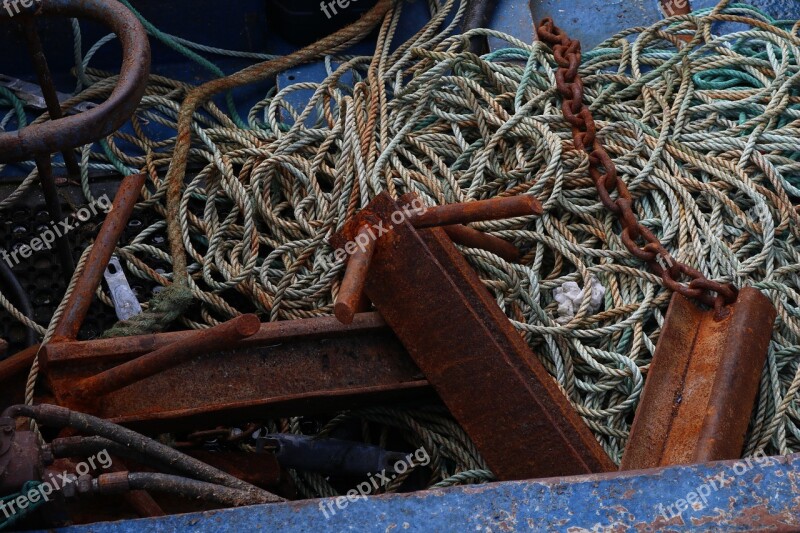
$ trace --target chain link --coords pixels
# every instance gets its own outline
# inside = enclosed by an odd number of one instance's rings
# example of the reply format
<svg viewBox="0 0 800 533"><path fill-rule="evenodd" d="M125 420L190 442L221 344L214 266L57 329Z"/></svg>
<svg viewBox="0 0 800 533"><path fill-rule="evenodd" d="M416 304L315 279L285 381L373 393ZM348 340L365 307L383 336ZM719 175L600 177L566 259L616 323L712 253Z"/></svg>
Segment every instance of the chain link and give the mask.
<svg viewBox="0 0 800 533"><path fill-rule="evenodd" d="M581 41L571 39L547 17L540 24L537 32L540 40L552 48L558 68L556 74L557 89L562 98L562 110L564 118L572 127L574 145L576 149L585 151L589 156L589 173L596 187L601 204L617 216L623 228L621 236L622 242L632 255L648 264L651 270L663 279L664 285L669 289L718 309L736 301L738 290L731 284L723 284L707 279L699 270L675 260L652 232L640 223L633 209L633 199L625 183L619 179L615 164L597 137L597 127L588 106L583 102L584 86L578 71L581 61ZM682 276L691 280L687 285L678 281ZM614 191L618 194L616 200L611 196Z"/></svg>

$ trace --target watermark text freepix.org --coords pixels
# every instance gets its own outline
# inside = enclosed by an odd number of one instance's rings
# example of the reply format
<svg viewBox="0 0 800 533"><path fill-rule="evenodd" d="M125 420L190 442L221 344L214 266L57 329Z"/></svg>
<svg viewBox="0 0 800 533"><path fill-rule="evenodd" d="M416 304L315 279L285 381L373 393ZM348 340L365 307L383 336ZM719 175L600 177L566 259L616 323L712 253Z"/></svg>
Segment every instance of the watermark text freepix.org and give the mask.
<svg viewBox="0 0 800 533"><path fill-rule="evenodd" d="M20 14L21 10L20 6L27 11L34 6L37 2L34 0L3 0L3 7L7 12L10 17Z"/></svg>
<svg viewBox="0 0 800 533"><path fill-rule="evenodd" d="M394 211L390 216L391 224L388 224L383 220L366 228L366 232L362 231L351 241L347 242L344 246L335 250L334 255L334 259L338 262L344 261L349 256L353 255L359 250L364 254L370 242L375 241L383 235L386 234L395 227L426 212L427 208L421 199L415 198L409 205L401 210Z"/></svg>
<svg viewBox="0 0 800 533"><path fill-rule="evenodd" d="M369 475L367 480L359 484L356 489L349 490L345 496L340 496L334 499L322 500L319 504L319 508L327 520L336 514L338 510L344 510L351 504L376 492L382 487L386 486L400 475L404 474L411 468L418 466L427 466L431 460L430 456L424 448L419 448L394 464L391 473L385 469L378 473Z"/></svg>
<svg viewBox="0 0 800 533"><path fill-rule="evenodd" d="M36 487L10 501L0 501L0 511L8 519L29 506L43 500L47 502L50 495L76 482L78 477L86 475L100 468L107 470L112 466L112 461L107 449L104 449L90 457L84 462L79 463L74 470L77 476L66 471L56 474L51 472L46 480Z"/></svg>
<svg viewBox="0 0 800 533"><path fill-rule="evenodd" d="M676 15L676 13L682 13L689 5L689 0L671 0L667 2L662 2L661 4L666 14L670 17Z"/></svg>
<svg viewBox="0 0 800 533"><path fill-rule="evenodd" d="M327 1L323 0L320 4L321 9L328 19L330 19L335 15L339 14L337 7L343 10L347 9L351 4L356 2L359 0L335 0Z"/></svg>
<svg viewBox="0 0 800 533"><path fill-rule="evenodd" d="M700 511L708 507L708 498L711 494L720 490L725 487L734 483L736 477L740 476L757 467L762 467L769 464L771 460L762 450L753 456L736 462L728 469L722 471L714 477L710 478L690 492L686 496L675 501L668 505L660 504L656 505L657 515L661 516L668 521L680 516L688 510Z"/></svg>
<svg viewBox="0 0 800 533"><path fill-rule="evenodd" d="M12 268L22 260L30 258L34 252L51 249L55 240L69 233L94 216L98 215L98 208L107 214L113 207L108 195L103 195L89 205L80 209L70 217L66 218L58 223L52 222L50 227L42 231L38 237L32 239L29 243L18 247L10 253L4 249L0 249L0 254L5 262Z"/></svg>

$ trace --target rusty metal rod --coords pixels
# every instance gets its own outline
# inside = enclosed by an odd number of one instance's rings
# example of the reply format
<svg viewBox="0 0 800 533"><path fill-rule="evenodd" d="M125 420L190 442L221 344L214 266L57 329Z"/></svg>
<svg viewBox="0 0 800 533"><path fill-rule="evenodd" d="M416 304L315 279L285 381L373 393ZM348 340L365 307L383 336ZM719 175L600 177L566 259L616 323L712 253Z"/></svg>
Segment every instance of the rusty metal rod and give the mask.
<svg viewBox="0 0 800 533"><path fill-rule="evenodd" d="M48 112L51 120L61 119L63 116L55 85L51 74L36 25L35 20L31 15L20 16L19 26L26 42ZM80 168L75 153L69 148L64 148L62 153L69 176L76 178L80 178ZM57 223L61 218L56 219L56 215L51 211L51 215ZM69 269L70 274L75 267Z"/></svg>
<svg viewBox="0 0 800 533"><path fill-rule="evenodd" d="M533 215L541 215L543 211L540 203L535 197L528 195L499 198L463 203L446 205L428 208L423 212L414 216L410 221L413 226L418 229L491 220L495 220Z"/></svg>
<svg viewBox="0 0 800 533"><path fill-rule="evenodd" d="M142 355L175 343L188 341L196 332L191 330L115 338L63 343L50 343L42 349L48 366L52 366L76 363L101 363L113 360L123 360ZM343 337L349 338L366 333L380 333L388 330L388 326L378 313L358 313L351 325L344 326L334 317L329 316L273 322L262 323L259 332L252 336L225 347L227 349L242 349L286 343L300 339L323 339Z"/></svg>
<svg viewBox="0 0 800 533"><path fill-rule="evenodd" d="M342 324L351 324L355 315L359 310L363 295L363 289L369 267L375 248L375 237L368 226L364 225L357 234L354 240L348 243L345 251L348 253L352 252L348 261L344 278L334 308L335 315Z"/></svg>
<svg viewBox="0 0 800 533"><path fill-rule="evenodd" d="M146 177L143 173L124 178L116 194L111 210L108 214L95 241L82 273L69 299L62 316L54 332L52 342L61 342L75 339L88 312L96 290L100 283L104 272L137 202Z"/></svg>
<svg viewBox="0 0 800 533"><path fill-rule="evenodd" d="M211 328L197 332L184 342L172 344L96 375L82 380L75 385L74 395L81 398L94 398L122 388L186 361L202 353L223 349L244 338L251 337L260 330L260 321L255 314L246 314Z"/></svg>
<svg viewBox="0 0 800 533"><path fill-rule="evenodd" d="M0 362L0 383L2 383L26 369L30 368L39 349L40 345L36 344L25 349L1 361Z"/></svg>
<svg viewBox="0 0 800 533"><path fill-rule="evenodd" d="M450 225L442 228L455 243L468 247L482 249L490 252L510 262L515 262L519 260L520 256L520 251L512 244L502 239L484 233L464 225Z"/></svg>
<svg viewBox="0 0 800 533"><path fill-rule="evenodd" d="M57 189L53 175L50 155L43 155L35 158L42 190L49 215L54 227L58 226L59 222L63 221L64 217ZM58 231L57 233L56 246L58 256L61 263L62 273L67 277L71 277L75 269L75 265L70 244L67 235Z"/></svg>

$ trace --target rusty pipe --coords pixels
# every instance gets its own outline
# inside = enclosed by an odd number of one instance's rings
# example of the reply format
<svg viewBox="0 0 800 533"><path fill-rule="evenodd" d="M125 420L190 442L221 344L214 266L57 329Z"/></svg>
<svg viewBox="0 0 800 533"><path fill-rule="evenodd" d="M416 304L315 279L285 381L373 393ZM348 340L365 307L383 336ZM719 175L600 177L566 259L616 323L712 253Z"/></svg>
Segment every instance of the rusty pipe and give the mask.
<svg viewBox="0 0 800 533"><path fill-rule="evenodd" d="M410 222L417 229L452 225L491 220L495 220L533 215L541 215L543 211L540 203L535 197L528 195L507 197L463 203L445 205L428 208L411 218Z"/></svg>
<svg viewBox="0 0 800 533"><path fill-rule="evenodd" d="M197 332L183 342L171 344L155 351L91 377L83 379L76 384L73 395L84 400L95 398L122 388L184 362L201 353L225 349L240 340L255 335L260 329L260 321L256 315L248 314L240 316L211 328Z"/></svg>
<svg viewBox="0 0 800 533"><path fill-rule="evenodd" d="M451 225L442 227L453 242L468 247L482 249L490 252L510 262L515 262L519 260L520 256L520 251L512 244L502 239L484 233L464 225Z"/></svg>
<svg viewBox="0 0 800 533"><path fill-rule="evenodd" d="M35 158L42 191L51 221L55 227L64 219L61 204L52 171L52 164L50 155L40 155ZM71 247L66 233L57 232L56 247L57 252L61 265L62 273L71 278L75 268Z"/></svg>
<svg viewBox="0 0 800 533"><path fill-rule="evenodd" d="M100 283L104 272L136 204L146 179L145 174L136 174L124 178L115 196L111 211L108 214L95 241L82 273L77 282L53 334L52 342L61 342L75 339L88 312L96 290Z"/></svg>
<svg viewBox="0 0 800 533"><path fill-rule="evenodd" d="M348 243L345 252L349 254L353 250L348 261L344 278L334 308L334 314L342 324L351 324L355 315L359 310L363 295L363 289L369 267L375 248L375 238L368 225L364 225L357 234L354 240Z"/></svg>
<svg viewBox="0 0 800 533"><path fill-rule="evenodd" d="M51 120L61 119L63 115L53 79L48 64L34 18L30 16L21 16L19 24L22 33L27 45L47 109ZM62 153L69 176L80 178L80 168L75 154L71 147L62 151ZM61 219L51 210L51 216L56 222ZM74 266L68 269L70 273L74 270ZM40 167L40 179L44 179L41 173Z"/></svg>
<svg viewBox="0 0 800 533"><path fill-rule="evenodd" d="M0 134L0 160L6 164L30 159L34 155L52 154L93 142L110 134L122 126L135 111L145 91L150 68L150 48L145 29L137 18L121 4L114 0L43 0L36 15L90 19L111 29L118 37L122 47L123 60L118 83L107 100L99 106L79 114L28 126L17 131ZM0 10L0 19L8 18L6 10Z"/></svg>

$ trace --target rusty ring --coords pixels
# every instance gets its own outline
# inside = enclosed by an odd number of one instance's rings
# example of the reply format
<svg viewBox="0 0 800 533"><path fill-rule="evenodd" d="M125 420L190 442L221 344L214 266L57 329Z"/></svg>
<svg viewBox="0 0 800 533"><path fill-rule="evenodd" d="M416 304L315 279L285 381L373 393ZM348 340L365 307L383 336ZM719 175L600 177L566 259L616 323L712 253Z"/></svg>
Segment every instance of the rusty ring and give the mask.
<svg viewBox="0 0 800 533"><path fill-rule="evenodd" d="M126 8L115 0L44 0L38 10L36 15L87 18L109 27L118 37L122 46L123 57L119 80L108 99L103 104L79 114L29 126L14 132L0 133L0 162L9 163L27 160L36 155L43 155L70 150L75 147L91 143L112 133L124 124L135 111L145 92L150 69L150 47L146 32L139 20Z"/></svg>

